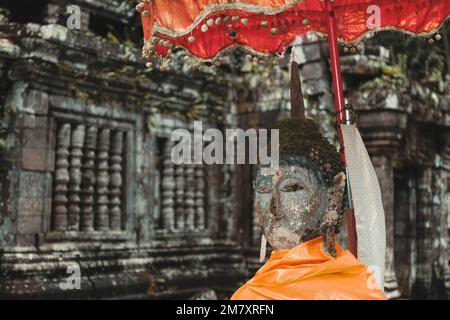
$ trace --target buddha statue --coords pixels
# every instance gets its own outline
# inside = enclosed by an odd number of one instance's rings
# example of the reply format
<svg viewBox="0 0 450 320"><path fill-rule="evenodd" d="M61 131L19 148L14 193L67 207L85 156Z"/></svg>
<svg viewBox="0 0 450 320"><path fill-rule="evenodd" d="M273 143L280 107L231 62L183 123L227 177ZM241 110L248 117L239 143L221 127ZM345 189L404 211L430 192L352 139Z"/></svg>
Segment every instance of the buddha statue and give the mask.
<svg viewBox="0 0 450 320"><path fill-rule="evenodd" d="M327 140L322 138L314 122L310 120L300 121L291 119L282 121L277 127L281 130L280 143L280 158L279 167L259 166L255 183L255 202L256 214L263 229L263 234L273 249L278 250L292 248L298 244L315 238L324 233L324 241L338 231L342 217L342 203L345 186L345 178L343 165L338 154L335 149ZM324 247L331 255L335 257L334 241L327 242Z"/></svg>
<svg viewBox="0 0 450 320"><path fill-rule="evenodd" d="M270 258L254 277L245 284L233 295L233 299L385 299L384 293L374 283L373 276L365 265L358 261L349 251L345 250L337 243L335 235L339 233L343 220L343 204L346 181L342 161L335 147L322 136L313 120L296 118L279 121L274 128L279 130L280 142L279 149L280 155L278 168L262 165L258 165L255 183L255 210L262 232L260 261L264 260L267 240L273 250Z"/></svg>

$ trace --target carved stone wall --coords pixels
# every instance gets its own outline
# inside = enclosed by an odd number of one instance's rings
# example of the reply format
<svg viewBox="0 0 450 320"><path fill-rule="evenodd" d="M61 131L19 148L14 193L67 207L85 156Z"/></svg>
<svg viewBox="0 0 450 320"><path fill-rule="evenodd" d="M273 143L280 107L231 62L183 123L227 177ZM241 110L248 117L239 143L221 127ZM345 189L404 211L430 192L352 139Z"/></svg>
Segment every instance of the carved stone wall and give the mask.
<svg viewBox="0 0 450 320"><path fill-rule="evenodd" d="M129 1L87 0L69 1L82 9L82 30L68 30L65 25L67 1L55 0L30 2L29 21L14 21L21 9L19 0L6 0L0 4L12 12L9 16L0 12L0 108L0 297L115 298L190 298L207 288L215 290L220 298L226 298L258 268L259 231L253 211L253 166L204 165L174 165L170 159L172 129L182 128L192 132L193 119L203 120L205 127L269 128L276 119L288 116L287 59L271 74L272 86L242 90L223 82L221 78L197 72L147 73L141 60L139 45L132 42L141 39L139 22ZM360 90L352 79L361 84L379 76L388 60L387 49L366 47L363 52L341 52L346 94L357 110L359 127L373 160L382 188L388 234L386 290L390 297L448 297L450 285L448 262L449 154L448 96L421 85L408 83L403 90L370 89ZM325 135L334 141L334 114L326 42L313 37L297 44L308 115L320 123ZM67 271L73 265L81 269L81 290L66 290Z"/></svg>
<svg viewBox="0 0 450 320"><path fill-rule="evenodd" d="M210 224L214 225L218 214L217 209L209 204L209 193L217 188L216 186L219 181L215 181L213 171L217 171L218 167L212 167L205 164L194 164L192 159L192 164L174 164L172 158L172 149L177 142L171 140L171 132L176 129L184 129L193 135L193 124L186 121L180 121L158 116L150 121L162 123L159 127L148 127L155 142L156 152L154 159L156 163L155 180L155 196L159 205L154 207L153 216L156 236L161 238L170 237L187 237L185 236L210 237Z"/></svg>
<svg viewBox="0 0 450 320"><path fill-rule="evenodd" d="M369 152L373 158L375 167L385 172L389 169L390 175L379 176L383 193L386 215L388 249L386 283L393 295L416 298L448 299L448 227L447 223L448 211L447 184L448 174L447 145L449 129L448 116L448 98L441 93L433 91L417 83L406 83L404 87L397 89L377 88L363 89L354 95L357 107L358 123ZM377 159L381 156L386 160L380 164ZM435 105L430 101L438 101Z"/></svg>
<svg viewBox="0 0 450 320"><path fill-rule="evenodd" d="M75 124L61 120L56 123L56 146L53 205L51 228L52 232L79 231L121 231L123 227L123 215L124 210L122 197L125 193L123 189L123 156L127 153L123 143L128 131L110 130L111 124L104 128L95 126L76 123Z"/></svg>
<svg viewBox="0 0 450 320"><path fill-rule="evenodd" d="M220 298L228 298L245 276L240 245L236 242L231 190L229 186L234 176L233 170L224 165L174 165L171 160L171 131L182 128L192 130L193 119L201 120L205 127L224 128L227 124L224 108L228 103L228 86L218 79L203 73L148 73L140 56L140 49L121 42L120 36L137 31L138 20L129 1L72 1L81 7L83 15L82 31L68 30L65 26L67 1L35 2L37 13L32 25L13 22L0 25L0 82L1 136L8 144L1 152L0 194L0 297L106 298L189 298L206 289L213 289ZM80 268L81 289L67 290L66 284L69 268ZM110 23L118 31L116 40L98 22ZM12 2L6 2L7 8L14 11L17 6ZM18 12L11 12L12 20Z"/></svg>

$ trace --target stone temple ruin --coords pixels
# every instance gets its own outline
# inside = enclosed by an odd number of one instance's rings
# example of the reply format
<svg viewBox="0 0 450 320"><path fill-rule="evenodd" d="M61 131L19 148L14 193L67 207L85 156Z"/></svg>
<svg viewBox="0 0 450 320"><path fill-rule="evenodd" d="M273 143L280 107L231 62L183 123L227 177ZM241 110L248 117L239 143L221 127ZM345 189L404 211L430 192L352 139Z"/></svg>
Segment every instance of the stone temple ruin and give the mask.
<svg viewBox="0 0 450 320"><path fill-rule="evenodd" d="M179 68L165 73L145 71L140 55L140 25L133 9L134 1L116 0L32 0L5 0L0 6L0 298L17 298L226 298L259 267L258 248L260 235L253 212L253 168L249 165L173 165L170 159L172 129L191 129L194 118L210 128L268 128L276 120L289 114L289 91L283 71L275 70L269 86L253 85L249 68L239 68L239 81L201 71L188 73ZM406 81L399 86L380 81L389 60L387 50L379 46L366 46L364 52L347 52L342 58L346 95L355 107L358 123L380 180L386 214L388 252L385 290L390 297L449 298L450 286L448 238L450 129L448 84L422 84ZM297 44L302 53L300 67L309 115L318 121L329 138L334 140L333 105L327 58L327 46L322 40L311 38ZM68 30L66 9L70 4L81 7L81 30ZM81 277L80 289L69 289L64 285L75 265Z"/></svg>

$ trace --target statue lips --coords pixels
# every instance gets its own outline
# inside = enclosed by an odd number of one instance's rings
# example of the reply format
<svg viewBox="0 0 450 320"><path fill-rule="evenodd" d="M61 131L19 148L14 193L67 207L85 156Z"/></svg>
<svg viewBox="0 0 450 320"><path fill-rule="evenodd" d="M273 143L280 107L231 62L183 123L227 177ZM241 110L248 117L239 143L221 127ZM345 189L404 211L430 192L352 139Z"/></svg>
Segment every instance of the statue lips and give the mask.
<svg viewBox="0 0 450 320"><path fill-rule="evenodd" d="M289 248L294 246L301 242L302 232L289 227L289 222L285 217L280 219L270 219L267 224L265 229L265 233L267 233L267 239L273 248L276 250L284 248Z"/></svg>

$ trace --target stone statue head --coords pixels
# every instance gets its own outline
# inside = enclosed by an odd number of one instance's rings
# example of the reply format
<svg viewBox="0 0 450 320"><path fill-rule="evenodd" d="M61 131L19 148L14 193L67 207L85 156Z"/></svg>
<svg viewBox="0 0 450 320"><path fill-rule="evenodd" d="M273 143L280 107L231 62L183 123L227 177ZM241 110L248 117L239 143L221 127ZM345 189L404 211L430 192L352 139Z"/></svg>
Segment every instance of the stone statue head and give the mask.
<svg viewBox="0 0 450 320"><path fill-rule="evenodd" d="M255 206L258 220L263 230L263 235L275 250L287 249L322 235L324 239L324 249L331 255L335 255L334 240L334 234L338 232L343 218L342 203L345 186L344 168L340 156L335 147L328 142L321 134L315 123L308 119L285 119L276 124L274 128L280 130L280 159L278 168L262 165L258 165L255 186Z"/></svg>

